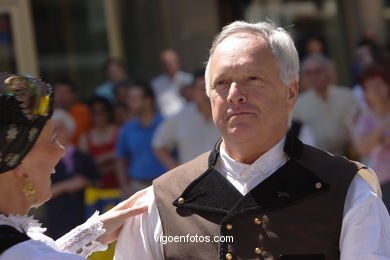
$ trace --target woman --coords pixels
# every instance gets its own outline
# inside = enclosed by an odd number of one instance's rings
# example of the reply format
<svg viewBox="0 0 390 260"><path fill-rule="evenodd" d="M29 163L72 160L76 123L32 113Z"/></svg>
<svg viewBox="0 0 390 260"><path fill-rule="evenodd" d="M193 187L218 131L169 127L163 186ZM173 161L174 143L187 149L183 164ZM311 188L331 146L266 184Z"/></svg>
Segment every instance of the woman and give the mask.
<svg viewBox="0 0 390 260"><path fill-rule="evenodd" d="M363 88L365 97L368 107L359 114L353 129L353 137L355 146L360 155L368 158L367 164L374 169L378 176L381 186L383 194L383 200L388 209L390 209L390 79L388 75L383 69L376 67L371 67L362 72L360 83Z"/></svg>
<svg viewBox="0 0 390 260"><path fill-rule="evenodd" d="M96 214L84 223L56 241L44 235L39 223L31 218L27 217L28 209L41 205L51 197L50 176L59 159L65 154L65 149L57 142L57 134L53 127L51 120L53 95L50 85L29 77L0 73L0 79L0 219L0 260L39 259L82 259L94 251L104 250L108 243L116 240L122 225L127 218L145 211L145 207L130 208L141 194L118 205L110 211L100 216Z"/></svg>
<svg viewBox="0 0 390 260"><path fill-rule="evenodd" d="M102 97L95 97L90 104L90 108L93 120L92 128L80 138L79 147L83 152L90 154L97 164L101 175L99 182L99 186L102 188L118 188L117 175L115 169L115 148L118 131L117 127L112 123L113 115L112 107L108 100Z"/></svg>

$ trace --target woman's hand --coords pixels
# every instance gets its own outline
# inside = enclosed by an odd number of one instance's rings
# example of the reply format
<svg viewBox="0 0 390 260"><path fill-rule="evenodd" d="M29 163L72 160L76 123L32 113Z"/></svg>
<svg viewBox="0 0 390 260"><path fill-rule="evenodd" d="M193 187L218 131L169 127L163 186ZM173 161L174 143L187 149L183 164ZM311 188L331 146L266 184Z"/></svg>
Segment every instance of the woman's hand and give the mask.
<svg viewBox="0 0 390 260"><path fill-rule="evenodd" d="M108 244L112 242L117 240L121 229L126 220L131 217L147 212L147 206L139 206L133 207L136 202L146 194L148 188L140 191L136 193L132 196L126 200L120 203L116 206L100 216L100 219L103 223L103 228L107 230L103 235L98 238L97 241L103 244Z"/></svg>

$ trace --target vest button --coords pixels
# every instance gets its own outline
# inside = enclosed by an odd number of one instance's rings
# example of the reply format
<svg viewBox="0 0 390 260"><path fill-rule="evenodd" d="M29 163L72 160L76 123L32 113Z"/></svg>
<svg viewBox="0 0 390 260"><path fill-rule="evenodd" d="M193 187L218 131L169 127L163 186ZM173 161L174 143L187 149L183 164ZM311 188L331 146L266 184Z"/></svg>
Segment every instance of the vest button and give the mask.
<svg viewBox="0 0 390 260"><path fill-rule="evenodd" d="M227 260L232 260L233 259L233 255L231 253L227 253L225 257Z"/></svg>
<svg viewBox="0 0 390 260"><path fill-rule="evenodd" d="M254 220L255 224L259 225L262 224L262 220L258 218L255 218Z"/></svg>
<svg viewBox="0 0 390 260"><path fill-rule="evenodd" d="M180 205L184 204L185 201L184 198L180 198L179 197L178 202Z"/></svg>
<svg viewBox="0 0 390 260"><path fill-rule="evenodd" d="M256 255L260 255L263 251L260 247L256 247L255 249L255 253Z"/></svg>
<svg viewBox="0 0 390 260"><path fill-rule="evenodd" d="M316 184L315 182L315 188L317 189L321 189L322 187L322 183L321 182L317 182Z"/></svg>
<svg viewBox="0 0 390 260"><path fill-rule="evenodd" d="M233 227L233 225L231 224L226 224L226 228L227 230L231 230Z"/></svg>

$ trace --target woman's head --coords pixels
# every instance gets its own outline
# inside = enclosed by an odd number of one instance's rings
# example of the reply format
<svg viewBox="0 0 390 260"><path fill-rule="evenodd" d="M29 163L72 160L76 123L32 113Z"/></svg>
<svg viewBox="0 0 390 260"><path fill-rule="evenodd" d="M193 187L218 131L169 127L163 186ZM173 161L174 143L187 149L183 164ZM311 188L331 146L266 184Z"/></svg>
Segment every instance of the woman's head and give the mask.
<svg viewBox="0 0 390 260"><path fill-rule="evenodd" d="M0 184L0 192L3 198L5 193L8 199L7 203L13 204L15 209L20 205L25 205L25 210L34 205L38 205L48 199L50 195L50 175L64 152L63 147L59 145L56 139L55 132L50 119L52 113L53 101L53 96L51 86L31 77L0 73Z"/></svg>
<svg viewBox="0 0 390 260"><path fill-rule="evenodd" d="M51 120L53 125L56 130L58 136L58 140L61 144L65 146L69 144L70 143L74 133L76 129L76 124L74 120L70 114L64 110L60 109L56 110L55 110L52 116Z"/></svg>
<svg viewBox="0 0 390 260"><path fill-rule="evenodd" d="M366 100L369 106L378 105L384 104L390 101L390 78L383 68L375 66L373 66L366 69L361 73L360 78L360 83L364 91Z"/></svg>
<svg viewBox="0 0 390 260"><path fill-rule="evenodd" d="M110 124L113 120L113 109L111 104L106 98L102 97L94 97L90 103L90 108L92 116L92 118L94 126L104 126Z"/></svg>

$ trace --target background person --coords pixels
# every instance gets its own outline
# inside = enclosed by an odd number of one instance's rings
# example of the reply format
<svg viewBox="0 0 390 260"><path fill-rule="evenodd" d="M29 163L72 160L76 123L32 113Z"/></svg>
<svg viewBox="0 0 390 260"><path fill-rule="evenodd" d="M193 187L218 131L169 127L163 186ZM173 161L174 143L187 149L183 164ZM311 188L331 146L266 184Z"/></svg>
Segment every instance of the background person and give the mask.
<svg viewBox="0 0 390 260"><path fill-rule="evenodd" d="M155 77L150 83L153 90L155 94L157 107L162 116L166 117L173 115L181 110L186 103L180 92L181 87L188 85L192 82L192 78L191 74L184 72L180 70L180 64L178 56L176 52L170 49L168 49L161 52L160 59L163 73Z"/></svg>
<svg viewBox="0 0 390 260"><path fill-rule="evenodd" d="M332 65L326 57L317 54L309 56L303 61L302 68L302 73L306 74L306 81L312 87L298 96L298 100L293 112L293 118L308 126L312 131L314 135L314 141L317 147L321 149L337 155L345 155L349 148L351 141L348 130L348 122L351 121L358 107L357 102L351 90L347 88L334 85L332 79Z"/></svg>
<svg viewBox="0 0 390 260"><path fill-rule="evenodd" d="M92 156L97 165L98 168L101 175L98 185L101 188L119 188L116 171L116 165L115 167L116 159L115 148L119 130L113 123L113 111L112 106L106 98L100 97L95 97L90 103L90 108L92 116L92 126L90 130L80 138L79 146L80 150Z"/></svg>
<svg viewBox="0 0 390 260"><path fill-rule="evenodd" d="M119 59L115 58L109 58L104 62L103 67L103 71L106 78L106 81L104 82L96 88L95 93L98 96L104 97L108 99L113 105L117 102L114 91L114 87L116 83L127 79L126 74L123 62Z"/></svg>
<svg viewBox="0 0 390 260"><path fill-rule="evenodd" d="M119 134L116 147L116 152L118 157L117 162L117 172L120 187L124 195L131 194L137 191L145 188L151 185L153 179L164 173L166 169L157 158L152 149L152 140L157 128L163 119L155 110L154 101L154 92L148 87L139 85L135 85L129 89L127 96L129 109L134 116L134 118L123 126Z"/></svg>
<svg viewBox="0 0 390 260"><path fill-rule="evenodd" d="M361 75L360 84L364 91L364 95L367 105L365 109L359 113L355 124L351 127L355 147L360 155L367 158L367 163L378 175L382 190L383 200L388 209L390 209L390 79L386 71L379 67L369 67L364 70Z"/></svg>
<svg viewBox="0 0 390 260"><path fill-rule="evenodd" d="M84 133L90 129L92 123L91 115L89 111L88 106L84 104L77 101L77 95L76 86L69 80L66 79L55 82L54 87L54 95L55 99L54 104L55 108L64 110L68 112L72 117L76 124L76 128L74 132L71 140L72 144L77 146L79 141L79 137Z"/></svg>
<svg viewBox="0 0 390 260"><path fill-rule="evenodd" d="M153 139L152 143L154 151L159 159L168 169L172 169L181 164L189 161L201 154L209 150L210 147L217 142L220 137L218 130L212 121L211 108L210 101L205 92L204 69L194 73L194 81L191 87L194 97L194 101L186 106L177 114L165 120L159 127ZM177 161L172 155L175 150L177 151Z"/></svg>

